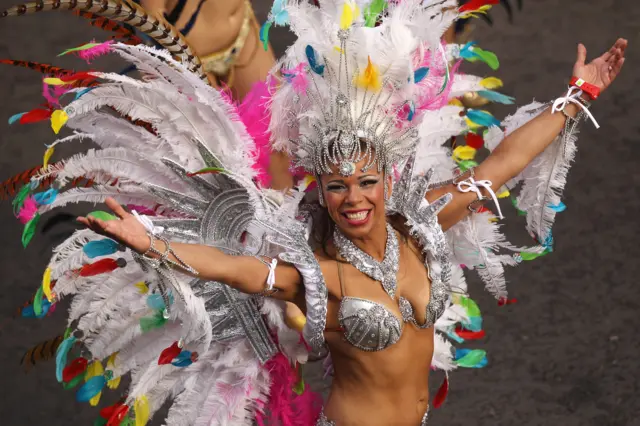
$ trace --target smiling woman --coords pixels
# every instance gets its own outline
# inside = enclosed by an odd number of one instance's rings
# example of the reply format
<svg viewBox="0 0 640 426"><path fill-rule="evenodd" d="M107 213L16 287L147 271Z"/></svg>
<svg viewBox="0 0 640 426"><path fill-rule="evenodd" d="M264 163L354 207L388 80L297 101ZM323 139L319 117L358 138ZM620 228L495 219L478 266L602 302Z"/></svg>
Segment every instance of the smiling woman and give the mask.
<svg viewBox="0 0 640 426"><path fill-rule="evenodd" d="M465 110L457 99L469 90L484 91L483 80L456 74L449 62L484 53L471 46L443 46L440 37L455 20L483 12L491 1L474 1L459 9L455 0L351 1L326 0L317 7L301 2L278 3L299 38L284 55L269 102L273 145L291 154L294 168L306 174L294 190L281 192L259 186L254 143L229 100L203 81L187 47L176 47L184 63L161 51L118 43L107 44L105 50L119 54L144 72L141 79L106 73L87 73L96 83L89 88L71 86L70 102L50 116L58 131L63 124L77 132L73 137L91 137L100 148L39 170L14 201L15 214L25 225L23 244L28 244L42 214L71 202L105 202L112 213L95 212L77 218L85 227L56 248L30 311L41 317L64 296L73 296L65 338L57 352L56 377L68 387L79 386L77 400L97 404L104 387L116 387L120 376L133 372L126 398L100 412L107 425L143 424L169 399L173 399L166 422L170 426L204 424L262 425L271 414L271 424L312 425L426 425L430 403L429 374L432 369L480 368L488 362L483 351L453 347L483 334L479 308L467 295L463 269L476 269L490 291L502 302L506 299L504 267L551 250L551 229L575 146L575 132L580 119L595 120L588 107L616 78L624 64L627 41L619 38L610 50L587 64L585 46L579 45L570 85L554 103L526 105L502 123L483 111ZM533 248L514 247L500 233L496 221L503 216L496 195L520 182L522 186L516 205L527 217L527 228L537 241ZM334 372L330 394L323 408L298 376L298 364L306 362L309 351L330 353ZM482 138L492 153L479 165L457 161L445 141L463 132L472 141ZM73 0L77 6L122 18L123 9L145 25L149 17L128 2ZM307 315L301 335L283 325L283 301L294 303ZM153 34L167 42L174 29L154 20ZM430 405L441 406L449 386L448 377ZM52 82L66 86L76 81L62 77ZM86 188L76 188L78 178L92 182ZM24 12L25 6L11 9L4 15ZM144 121L148 127L133 126L132 120ZM312 232L321 237L319 245L310 238ZM52 183L46 190L35 192L45 182ZM318 192L310 191L315 176Z"/></svg>

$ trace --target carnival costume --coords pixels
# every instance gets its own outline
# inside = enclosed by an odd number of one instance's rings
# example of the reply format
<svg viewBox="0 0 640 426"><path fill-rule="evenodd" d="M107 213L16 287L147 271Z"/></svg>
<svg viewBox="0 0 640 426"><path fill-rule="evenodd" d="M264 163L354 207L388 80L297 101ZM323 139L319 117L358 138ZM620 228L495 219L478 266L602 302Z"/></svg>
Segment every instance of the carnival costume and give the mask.
<svg viewBox="0 0 640 426"><path fill-rule="evenodd" d="M64 6L135 24L158 40L168 51L117 42L89 46L83 55L114 53L134 64L143 76L139 79L103 72L64 74L44 80L67 105L44 113L56 133L64 126L75 132L46 149L43 167L34 172L13 203L17 217L26 225L22 243L28 244L42 214L74 202L100 203L109 196L130 207L147 229L153 244L142 256L88 229L80 230L55 249L32 305L25 308L27 316L43 317L62 297L73 296L66 332L56 352L56 378L68 388L79 386L76 399L97 405L105 387L117 388L121 376L131 372L131 384L122 401L101 411L102 423L143 425L168 399L172 400L166 425L248 425L265 422L267 415L284 424L331 424L303 383L299 384L292 365L305 362L309 350L324 351L328 292L309 235L317 211L323 203L322 191L311 192L313 180L337 167L344 176L353 175L359 162L393 177L393 188L386 188L388 213L400 215L423 251L432 289L424 324L416 320L412 304L395 294L399 254L394 232L389 230L385 260L376 262L336 230L333 240L341 257L378 282L401 309L401 319L376 302L344 296L338 316L347 342L364 351L382 351L399 341L405 326L436 327L433 367L448 372L460 367L479 368L487 363L483 350L454 349L453 344L482 335L479 310L467 294L463 269L475 269L500 303L508 303L503 267L541 256L552 249L551 224L562 207L560 196L575 149L576 120L568 120L564 133L521 174L495 195L490 182L474 180L472 155L483 143L490 151L509 133L537 115L547 105L531 104L507 119L502 125L487 112L463 108L457 98L472 90L498 102L509 99L492 90L498 81L456 73L459 59L495 62L495 56L472 45L441 45L441 35L455 20L485 11L494 1L474 1L458 8L455 0L353 1L321 1L319 6L294 2L277 2L268 22L287 22L298 37L282 59L271 83L269 129L274 148L290 152L296 169L306 174L294 191L283 193L261 187L256 143L228 98L205 83L203 68L176 31L126 0L49 0L7 10L2 16ZM206 282L171 250L171 241L212 245L231 255L254 255L270 268L267 285L262 295L245 295L220 282ZM527 216L527 228L538 244L530 248L513 247L500 232L494 213L474 202L470 207L474 213L444 233L436 216L451 199L450 193L431 203L424 200L426 191L453 182L461 192L475 192L481 202L488 192L502 218L497 198L522 183L516 207ZM277 259L295 266L304 280L307 319L301 337L283 324L282 303L267 297L275 291ZM91 139L100 147L50 165L54 145L84 138ZM591 116L574 87L555 107L558 112L568 103L580 104L583 115ZM452 150L447 141L463 134L469 145ZM432 405L440 406L448 388L448 378ZM165 241L166 253L155 249L155 240ZM93 212L105 221L116 219L105 212ZM21 121L32 112L14 115L12 122Z"/></svg>

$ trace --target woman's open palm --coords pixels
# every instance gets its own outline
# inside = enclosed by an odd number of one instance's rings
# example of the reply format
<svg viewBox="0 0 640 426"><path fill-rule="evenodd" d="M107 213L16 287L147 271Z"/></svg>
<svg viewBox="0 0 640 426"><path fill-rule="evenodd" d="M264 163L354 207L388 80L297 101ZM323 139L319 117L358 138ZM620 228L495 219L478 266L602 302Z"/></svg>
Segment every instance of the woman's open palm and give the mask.
<svg viewBox="0 0 640 426"><path fill-rule="evenodd" d="M98 233L113 239L122 244L139 253L145 252L150 247L150 239L144 226L135 216L125 211L123 207L114 199L110 197L106 199L105 203L120 220L105 221L91 216L83 217L78 217L78 221Z"/></svg>
<svg viewBox="0 0 640 426"><path fill-rule="evenodd" d="M620 38L614 44L607 52L587 64L586 62L587 56L587 49L583 44L579 44L578 49L577 61L574 66L573 75L604 90L615 80L623 66L625 61L625 50L628 44L627 40Z"/></svg>

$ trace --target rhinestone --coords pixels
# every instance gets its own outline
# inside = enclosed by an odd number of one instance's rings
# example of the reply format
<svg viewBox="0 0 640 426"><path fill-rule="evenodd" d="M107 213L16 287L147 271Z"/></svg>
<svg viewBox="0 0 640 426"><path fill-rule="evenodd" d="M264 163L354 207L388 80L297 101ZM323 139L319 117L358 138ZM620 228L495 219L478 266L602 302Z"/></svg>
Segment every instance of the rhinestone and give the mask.
<svg viewBox="0 0 640 426"><path fill-rule="evenodd" d="M339 169L339 173L343 176L347 177L352 175L355 173L356 167L354 163L347 161L342 161L340 164Z"/></svg>
<svg viewBox="0 0 640 426"><path fill-rule="evenodd" d="M166 307L163 311L163 317L164 319L168 319L170 318L170 314L167 308Z"/></svg>

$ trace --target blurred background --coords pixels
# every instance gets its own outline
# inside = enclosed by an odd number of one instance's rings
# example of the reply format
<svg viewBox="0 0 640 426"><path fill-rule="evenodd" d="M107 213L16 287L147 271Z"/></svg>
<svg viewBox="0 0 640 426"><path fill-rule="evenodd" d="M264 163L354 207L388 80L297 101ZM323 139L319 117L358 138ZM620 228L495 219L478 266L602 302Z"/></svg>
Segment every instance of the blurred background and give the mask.
<svg viewBox="0 0 640 426"><path fill-rule="evenodd" d="M640 60L638 53L640 26L640 5L630 0L528 0L510 23L503 8L492 10L493 26L476 19L472 36L482 48L497 52L502 67L493 74L505 81L503 92L516 97L518 104L549 100L561 95L571 74L578 42L586 44L590 58L608 49L618 36L630 39L625 69L612 88L597 101L592 110L602 127L597 131L588 123L582 124L577 158L569 176L563 202L569 207L557 217L554 233L556 244L552 254L507 272L514 304L502 308L471 279L471 293L483 309L487 337L477 345L488 351L489 365L482 370L461 370L451 375L449 399L441 409L433 411L430 425L517 426L636 426L640 425L639 364L640 293L637 280L640 275L638 239L640 235L640 173L637 168L640 151ZM59 333L65 327L63 311L43 320L11 319L23 303L32 297L39 283L52 246L72 228L64 224L36 237L26 251L21 245L22 226L14 219L9 200L0 203L0 423L9 426L33 424L61 425L91 425L98 416L97 409L75 402L73 391L64 391L55 379L51 360L25 373L19 363L26 349ZM54 139L48 124L8 126L7 120L11 115L32 109L41 102L41 77L32 71L0 65L0 181L41 162L44 145ZM55 58L63 50L95 39L106 40L106 35L66 12L53 12L0 20L0 57L45 62L83 69L81 60L71 57ZM271 40L277 54L282 53L292 39L285 29L272 30ZM259 20L265 19L272 2L253 0ZM492 107L499 119L516 109L511 107ZM57 149L57 159L72 153L74 146ZM505 226L523 233L518 217ZM119 64L108 58L95 65L118 68ZM462 70L489 75L487 68L475 67ZM1 10L15 4L13 0L0 0ZM432 382L436 388L442 377L434 375ZM120 396L108 391L107 400Z"/></svg>

